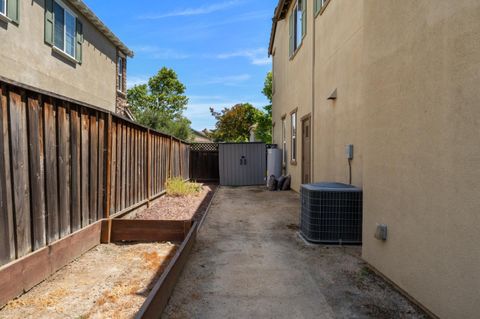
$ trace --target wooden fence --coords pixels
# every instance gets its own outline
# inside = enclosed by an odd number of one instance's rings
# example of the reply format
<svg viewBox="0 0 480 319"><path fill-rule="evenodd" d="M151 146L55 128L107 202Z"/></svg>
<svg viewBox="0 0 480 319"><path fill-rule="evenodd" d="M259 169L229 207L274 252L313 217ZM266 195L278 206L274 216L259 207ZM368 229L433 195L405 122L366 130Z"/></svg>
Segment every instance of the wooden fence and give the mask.
<svg viewBox="0 0 480 319"><path fill-rule="evenodd" d="M65 98L0 79L0 130L3 134L0 140L0 266L24 256L91 224L100 219L120 214L162 194L167 177L189 177L189 145L177 139L141 126L103 110Z"/></svg>

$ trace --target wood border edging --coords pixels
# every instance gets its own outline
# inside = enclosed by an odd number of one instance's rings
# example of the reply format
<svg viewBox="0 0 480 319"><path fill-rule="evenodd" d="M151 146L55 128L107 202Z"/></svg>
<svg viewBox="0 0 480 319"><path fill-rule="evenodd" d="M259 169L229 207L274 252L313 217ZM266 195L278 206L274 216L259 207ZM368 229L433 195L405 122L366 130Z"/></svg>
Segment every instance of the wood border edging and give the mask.
<svg viewBox="0 0 480 319"><path fill-rule="evenodd" d="M212 204L216 197L217 193L221 187L221 185L218 185L216 188L214 193L206 209L204 214L199 222L198 221L197 234L198 234L204 223L210 210Z"/></svg>
<svg viewBox="0 0 480 319"><path fill-rule="evenodd" d="M194 223L182 244L158 280L149 294L146 300L135 317L137 319L141 319L160 318L167 304L175 286L188 260L191 251L195 243L198 225L195 221Z"/></svg>
<svg viewBox="0 0 480 319"><path fill-rule="evenodd" d="M46 279L57 271L100 243L103 219L48 245L22 258L0 267L0 309L13 299L28 291Z"/></svg>

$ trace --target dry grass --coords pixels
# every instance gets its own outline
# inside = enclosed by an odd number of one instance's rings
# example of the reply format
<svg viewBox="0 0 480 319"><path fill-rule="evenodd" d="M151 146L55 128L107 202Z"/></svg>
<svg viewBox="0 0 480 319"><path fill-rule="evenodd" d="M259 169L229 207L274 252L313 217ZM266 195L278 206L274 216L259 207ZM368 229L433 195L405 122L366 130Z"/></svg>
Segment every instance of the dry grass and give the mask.
<svg viewBox="0 0 480 319"><path fill-rule="evenodd" d="M189 182L185 181L181 178L173 178L167 180L166 185L166 192L168 196L177 197L183 197L193 195L198 195L202 189L202 185L198 183Z"/></svg>
<svg viewBox="0 0 480 319"><path fill-rule="evenodd" d="M66 289L61 288L53 291L43 296L39 297L26 298L16 299L9 302L6 306L13 309L17 308L21 308L27 306L34 306L40 309L44 309L56 306L59 301L64 298L68 296L68 293Z"/></svg>

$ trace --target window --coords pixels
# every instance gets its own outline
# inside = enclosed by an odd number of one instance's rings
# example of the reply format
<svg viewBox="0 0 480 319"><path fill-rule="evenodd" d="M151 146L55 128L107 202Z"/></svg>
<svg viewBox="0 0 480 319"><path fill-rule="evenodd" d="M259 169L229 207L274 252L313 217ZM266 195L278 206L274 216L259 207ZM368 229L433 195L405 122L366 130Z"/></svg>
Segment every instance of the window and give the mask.
<svg viewBox="0 0 480 319"><path fill-rule="evenodd" d="M289 42L290 49L289 52L291 58L301 45L304 37L306 33L306 18L307 0L298 0L290 16L289 25L290 44Z"/></svg>
<svg viewBox="0 0 480 319"><path fill-rule="evenodd" d="M275 93L275 62L276 62L275 57L275 51L272 56L272 95L276 94Z"/></svg>
<svg viewBox="0 0 480 319"><path fill-rule="evenodd" d="M295 111L291 113L291 160L292 162L296 162L297 148L297 138L296 140L297 134L297 115L296 111Z"/></svg>
<svg viewBox="0 0 480 319"><path fill-rule="evenodd" d="M118 72L117 77L117 90L121 92L124 92L123 79L124 64L124 60L123 58L119 56L118 58L117 65Z"/></svg>
<svg viewBox="0 0 480 319"><path fill-rule="evenodd" d="M0 14L5 15L6 15L7 4L7 0L0 0Z"/></svg>
<svg viewBox="0 0 480 319"><path fill-rule="evenodd" d="M67 9L61 5L57 1L54 4L54 46L58 49L62 51L75 59L75 50L76 28L76 17Z"/></svg>
<svg viewBox="0 0 480 319"><path fill-rule="evenodd" d="M285 167L287 162L287 154L286 149L287 145L286 132L286 118L285 115L282 119L282 151L283 167Z"/></svg>
<svg viewBox="0 0 480 319"><path fill-rule="evenodd" d="M0 0L0 19L5 21L8 22L14 22L15 24L19 24L19 0Z"/></svg>
<svg viewBox="0 0 480 319"><path fill-rule="evenodd" d="M317 15L321 10L324 6L326 6L329 1L330 0L314 0L315 8L315 15Z"/></svg>
<svg viewBox="0 0 480 319"><path fill-rule="evenodd" d="M56 51L65 57L76 61L81 64L82 62L82 45L84 41L83 30L83 25L72 11L67 8L60 0L45 0L44 40L46 44L50 45ZM11 0L6 0L10 2Z"/></svg>

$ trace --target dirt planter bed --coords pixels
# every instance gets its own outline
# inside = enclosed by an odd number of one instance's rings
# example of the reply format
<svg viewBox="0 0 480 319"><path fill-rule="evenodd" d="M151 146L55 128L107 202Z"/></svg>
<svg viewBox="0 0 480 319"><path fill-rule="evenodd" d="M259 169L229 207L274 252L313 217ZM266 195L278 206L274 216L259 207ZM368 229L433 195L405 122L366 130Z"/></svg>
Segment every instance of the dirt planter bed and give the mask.
<svg viewBox="0 0 480 319"><path fill-rule="evenodd" d="M151 207L142 210L130 215L126 218L142 220L189 220L200 221L205 214L216 190L218 186L215 184L203 184L201 192L199 194L185 197L173 197L165 195L156 200Z"/></svg>
<svg viewBox="0 0 480 319"><path fill-rule="evenodd" d="M115 244L99 245L86 253L19 298L10 302L0 313L0 318L65 318L69 317L78 318L129 318L134 317L146 299L153 285L175 253L179 244L167 243L141 243L137 244Z"/></svg>
<svg viewBox="0 0 480 319"><path fill-rule="evenodd" d="M157 221L119 220L102 220L93 225L17 261L0 268L0 307L10 300L0 312L0 318L159 318L187 259L195 240L197 224L190 221ZM100 245L100 238L107 243Z"/></svg>

